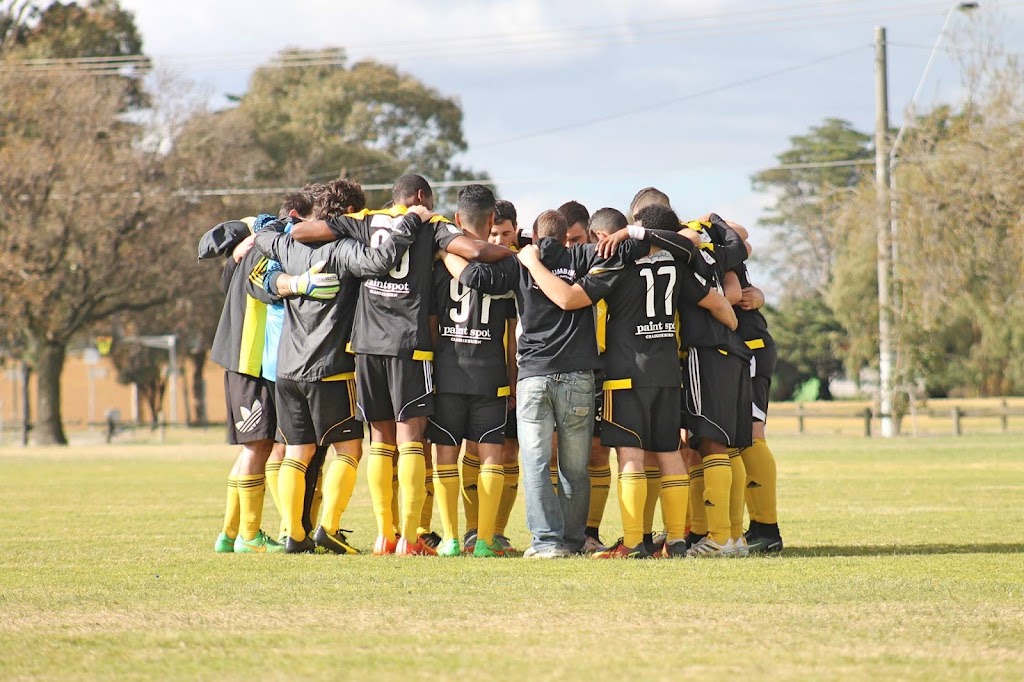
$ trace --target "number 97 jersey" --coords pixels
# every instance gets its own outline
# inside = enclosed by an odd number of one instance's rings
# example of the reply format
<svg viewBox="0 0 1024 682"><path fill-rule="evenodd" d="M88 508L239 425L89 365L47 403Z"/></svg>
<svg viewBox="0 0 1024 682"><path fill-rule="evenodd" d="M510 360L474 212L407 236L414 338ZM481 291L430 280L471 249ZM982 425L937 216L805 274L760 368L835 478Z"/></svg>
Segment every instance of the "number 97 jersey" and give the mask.
<svg viewBox="0 0 1024 682"><path fill-rule="evenodd" d="M439 333L434 362L434 379L437 392L502 397L509 394L508 376L506 360L506 332L508 320L516 318L515 298L510 295L494 297L464 286L451 276L442 263L436 263L432 293L431 314L437 316Z"/></svg>

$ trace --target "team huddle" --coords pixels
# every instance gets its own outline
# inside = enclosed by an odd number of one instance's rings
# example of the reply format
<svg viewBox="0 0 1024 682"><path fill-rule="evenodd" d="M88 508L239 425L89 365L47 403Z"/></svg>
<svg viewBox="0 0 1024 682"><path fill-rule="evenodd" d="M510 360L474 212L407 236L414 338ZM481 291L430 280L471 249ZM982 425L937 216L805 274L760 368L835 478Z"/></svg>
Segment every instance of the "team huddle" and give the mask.
<svg viewBox="0 0 1024 682"><path fill-rule="evenodd" d="M434 195L426 179L410 173L395 181L389 208L368 211L361 186L346 179L308 186L286 197L279 213L221 223L201 237L199 258L223 258L224 305L210 357L224 368L229 442L242 446L228 478L227 507L215 551L359 554L340 525L356 484L365 436L370 435L366 472L377 529L372 554L497 557L520 555L504 533L522 482L531 545L522 556L539 559L588 554L596 558L725 557L782 551L776 508L776 467L763 433L776 351L760 309L765 297L750 283L744 263L750 252L745 228L713 214L681 222L664 193L649 187L636 194L627 216L612 207L591 213L576 201L539 214L531 230L520 230L515 207L478 184L460 190L454 222L433 213ZM610 450L615 448L623 538L606 547L599 535L611 484ZM267 487L282 518L276 541L260 529ZM659 499L664 531L653 532ZM436 502L441 533L431 530Z"/></svg>

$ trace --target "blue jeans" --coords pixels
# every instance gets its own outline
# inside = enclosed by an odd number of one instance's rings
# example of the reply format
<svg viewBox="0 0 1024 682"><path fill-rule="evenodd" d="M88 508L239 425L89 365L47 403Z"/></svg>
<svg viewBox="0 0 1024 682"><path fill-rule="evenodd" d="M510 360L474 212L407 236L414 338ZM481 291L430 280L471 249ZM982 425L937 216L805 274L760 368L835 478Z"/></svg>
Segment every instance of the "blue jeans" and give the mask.
<svg viewBox="0 0 1024 682"><path fill-rule="evenodd" d="M581 551L585 539L584 534L589 508L590 486L588 469L594 414L595 382L593 372L587 371L531 377L517 381L517 422L526 502L527 524L533 536L533 547L538 551L560 548L573 552ZM557 429L558 436L559 493L557 497L550 482L549 468L552 456L552 434Z"/></svg>

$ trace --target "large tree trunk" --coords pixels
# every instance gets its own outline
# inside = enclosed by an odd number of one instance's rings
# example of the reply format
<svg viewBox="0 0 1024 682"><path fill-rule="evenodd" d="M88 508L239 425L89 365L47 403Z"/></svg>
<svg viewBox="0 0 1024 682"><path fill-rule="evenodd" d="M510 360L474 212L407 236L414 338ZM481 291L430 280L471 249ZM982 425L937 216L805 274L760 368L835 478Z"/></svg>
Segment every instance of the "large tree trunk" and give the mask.
<svg viewBox="0 0 1024 682"><path fill-rule="evenodd" d="M39 351L36 367L38 382L37 407L37 421L35 427L35 443L42 445L67 445L67 440L63 429L61 413L61 387L60 382L67 348L63 343L48 341L44 341L38 345Z"/></svg>
<svg viewBox="0 0 1024 682"><path fill-rule="evenodd" d="M208 417L206 397L206 384L203 372L208 352L204 349L190 354L193 365L192 382L192 400L194 408L195 424L199 426L205 426L208 422Z"/></svg>

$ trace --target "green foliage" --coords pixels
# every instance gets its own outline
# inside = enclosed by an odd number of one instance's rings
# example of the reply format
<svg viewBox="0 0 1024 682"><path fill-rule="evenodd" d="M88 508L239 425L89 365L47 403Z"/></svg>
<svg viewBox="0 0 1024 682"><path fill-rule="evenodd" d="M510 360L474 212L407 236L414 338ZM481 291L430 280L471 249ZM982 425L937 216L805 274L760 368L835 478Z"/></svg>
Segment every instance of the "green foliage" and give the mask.
<svg viewBox="0 0 1024 682"><path fill-rule="evenodd" d="M839 375L842 365L835 351L843 336L842 328L826 301L820 295L810 297L788 299L777 307L764 309L773 337L781 351L772 389L774 400L788 400L798 386L811 378L817 378L820 383L818 399L830 400L829 382Z"/></svg>
<svg viewBox="0 0 1024 682"><path fill-rule="evenodd" d="M788 291L798 294L823 293L829 285L836 247L836 234L833 227L832 214L864 176L866 168L857 164L831 167L795 169L769 169L756 174L752 179L754 189L774 195L775 202L761 223L776 229L772 258L777 276L783 281ZM780 165L805 164L866 159L872 156L871 137L854 129L848 121L830 117L806 134L792 137L791 147L776 157Z"/></svg>

